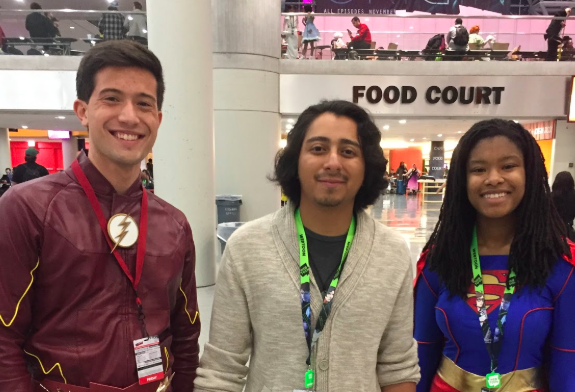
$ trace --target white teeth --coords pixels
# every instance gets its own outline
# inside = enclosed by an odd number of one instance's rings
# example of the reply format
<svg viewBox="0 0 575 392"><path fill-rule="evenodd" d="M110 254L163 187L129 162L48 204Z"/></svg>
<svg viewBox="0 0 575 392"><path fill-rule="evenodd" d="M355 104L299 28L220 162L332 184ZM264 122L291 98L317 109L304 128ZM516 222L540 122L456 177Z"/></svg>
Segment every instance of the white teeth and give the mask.
<svg viewBox="0 0 575 392"><path fill-rule="evenodd" d="M506 193L500 193L498 194L487 194L483 196L486 198L494 199L498 198L501 198L506 196Z"/></svg>
<svg viewBox="0 0 575 392"><path fill-rule="evenodd" d="M114 136L119 139L129 141L133 141L138 140L139 136L137 135L123 133L117 132L113 132Z"/></svg>

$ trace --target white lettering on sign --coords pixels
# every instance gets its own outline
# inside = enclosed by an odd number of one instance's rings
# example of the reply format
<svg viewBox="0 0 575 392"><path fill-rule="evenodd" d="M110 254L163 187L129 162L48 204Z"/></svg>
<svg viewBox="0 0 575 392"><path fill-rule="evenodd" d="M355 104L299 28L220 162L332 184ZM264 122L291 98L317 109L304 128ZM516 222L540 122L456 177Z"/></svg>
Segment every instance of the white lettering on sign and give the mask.
<svg viewBox="0 0 575 392"><path fill-rule="evenodd" d="M433 157L433 160L439 160L443 161L445 159L442 157Z"/></svg>
<svg viewBox="0 0 575 392"><path fill-rule="evenodd" d="M444 168L440 167L432 167L432 170L441 170Z"/></svg>

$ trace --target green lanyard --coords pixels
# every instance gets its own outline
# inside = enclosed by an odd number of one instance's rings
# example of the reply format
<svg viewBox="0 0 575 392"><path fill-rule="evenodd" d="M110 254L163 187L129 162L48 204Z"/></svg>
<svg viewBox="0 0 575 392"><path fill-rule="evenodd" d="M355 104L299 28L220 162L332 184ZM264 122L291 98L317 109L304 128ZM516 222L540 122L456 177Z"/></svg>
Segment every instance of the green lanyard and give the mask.
<svg viewBox="0 0 575 392"><path fill-rule="evenodd" d="M478 248L477 233L477 228L475 227L473 233L471 248L471 257L473 276L473 282L475 287L476 297L476 306L479 312L479 320L487 350L490 356L491 362L491 373L486 375L486 384L487 388L499 388L501 384L501 375L496 372L498 365L498 357L501 350L502 342L504 335L504 329L506 321L506 317L513 293L514 293L516 284L516 275L514 271L510 269L508 279L509 287L505 289L497 320L497 326L492 337L488 320L487 309L485 303L485 294L483 282Z"/></svg>
<svg viewBox="0 0 575 392"><path fill-rule="evenodd" d="M297 227L300 252L300 269L301 297L302 315L304 331L309 353L306 363L308 366L308 370L305 375L305 388L313 388L315 376L311 366L311 355L319 337L324 328L330 313L334 294L337 287L342 270L351 248L356 229L356 219L354 215L347 235L345 246L340 264L330 285L325 295L322 306L313 335L311 325L311 310L310 301L311 297L310 284L310 270L309 255L305 230L301 218L300 210L296 209L295 215L296 227Z"/></svg>

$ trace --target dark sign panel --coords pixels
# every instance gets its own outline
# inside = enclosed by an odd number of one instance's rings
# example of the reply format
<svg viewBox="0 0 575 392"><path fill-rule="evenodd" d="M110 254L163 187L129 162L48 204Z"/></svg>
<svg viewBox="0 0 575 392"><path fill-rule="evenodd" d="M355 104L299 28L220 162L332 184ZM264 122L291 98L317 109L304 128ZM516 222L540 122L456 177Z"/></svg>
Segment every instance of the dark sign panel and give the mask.
<svg viewBox="0 0 575 392"><path fill-rule="evenodd" d="M459 14L461 5L504 14L508 14L510 7L510 0L316 0L316 12L321 13L348 14L354 14L358 15L367 14L395 14L396 10L406 10L409 12L417 11L426 12L434 14Z"/></svg>
<svg viewBox="0 0 575 392"><path fill-rule="evenodd" d="M442 179L444 172L444 141L432 141L431 144L430 158L429 169L429 175L434 177L436 179Z"/></svg>

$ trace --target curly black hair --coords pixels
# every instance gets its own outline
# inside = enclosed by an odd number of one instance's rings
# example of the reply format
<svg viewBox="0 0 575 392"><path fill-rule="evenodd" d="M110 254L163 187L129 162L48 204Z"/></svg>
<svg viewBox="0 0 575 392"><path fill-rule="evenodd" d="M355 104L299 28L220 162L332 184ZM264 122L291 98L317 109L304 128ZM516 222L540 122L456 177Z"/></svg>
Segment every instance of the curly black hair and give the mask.
<svg viewBox="0 0 575 392"><path fill-rule="evenodd" d="M365 163L365 175L363 183L355 198L354 211L359 211L373 204L388 185L388 181L384 176L386 169L387 163L380 145L381 141L381 134L378 128L365 110L351 102L340 100L323 101L319 104L310 107L302 113L287 138L287 146L277 153L275 165L275 175L269 179L280 185L284 193L295 205L299 207L301 196L301 185L298 175L298 163L303 143L307 132L311 124L320 116L325 113L331 113L337 116L346 117L354 121L357 125L359 142Z"/></svg>
<svg viewBox="0 0 575 392"><path fill-rule="evenodd" d="M566 228L553 204L543 155L535 139L523 126L512 121L494 119L478 122L463 136L455 150L447 180L445 198L440 214L439 220L424 250L429 250L428 261L430 270L435 271L450 293L465 298L472 279L472 273L470 249L473 229L476 223L476 211L469 201L467 193L467 167L470 154L481 140L498 136L505 136L520 149L523 155L525 167L525 195L516 210L517 220L509 257L509 268L516 272L518 286L542 287L558 260L564 255L571 255L566 240Z"/></svg>

